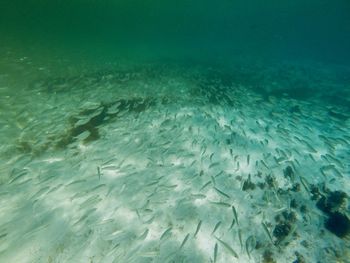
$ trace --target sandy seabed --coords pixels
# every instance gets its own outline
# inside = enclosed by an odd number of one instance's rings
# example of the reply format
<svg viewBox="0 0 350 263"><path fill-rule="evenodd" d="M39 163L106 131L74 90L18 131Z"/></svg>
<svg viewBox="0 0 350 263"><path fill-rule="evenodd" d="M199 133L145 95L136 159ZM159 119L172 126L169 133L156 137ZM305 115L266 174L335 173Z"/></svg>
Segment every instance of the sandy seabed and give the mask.
<svg viewBox="0 0 350 263"><path fill-rule="evenodd" d="M293 97L281 90L274 93L282 83L274 80L279 69L273 68L264 72L264 84L262 88L243 82L243 72L232 74L215 67L151 64L127 66L121 64L98 71L82 71L68 76L48 74L13 84L6 73L0 76L0 134L2 142L0 148L0 262L255 262L349 262L349 207L347 203L350 189L350 113L344 105L325 104L319 95L306 100ZM288 74L292 85L297 84L303 74L294 67ZM29 58L18 59L18 65L26 64ZM328 86L333 83L328 80L317 84ZM39 68L38 72L45 72L46 68ZM17 67L22 71L26 66Z"/></svg>

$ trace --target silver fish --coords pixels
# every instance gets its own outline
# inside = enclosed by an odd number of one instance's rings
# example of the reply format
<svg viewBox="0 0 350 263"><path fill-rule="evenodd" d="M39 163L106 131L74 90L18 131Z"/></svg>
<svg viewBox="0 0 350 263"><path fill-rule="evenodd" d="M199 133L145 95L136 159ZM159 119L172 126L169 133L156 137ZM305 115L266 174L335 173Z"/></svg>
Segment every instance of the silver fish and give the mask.
<svg viewBox="0 0 350 263"><path fill-rule="evenodd" d="M195 238L198 233L201 227L202 223L202 221L200 220L197 226L196 230L194 234L194 236Z"/></svg>

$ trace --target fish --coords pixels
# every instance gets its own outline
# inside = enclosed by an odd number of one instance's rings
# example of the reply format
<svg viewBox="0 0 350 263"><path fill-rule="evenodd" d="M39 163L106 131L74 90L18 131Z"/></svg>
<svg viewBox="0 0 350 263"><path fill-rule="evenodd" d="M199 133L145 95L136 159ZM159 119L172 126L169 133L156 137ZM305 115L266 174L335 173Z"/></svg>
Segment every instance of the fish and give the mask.
<svg viewBox="0 0 350 263"><path fill-rule="evenodd" d="M182 249L186 243L190 235L189 233L188 233L183 240L181 244L179 249Z"/></svg>
<svg viewBox="0 0 350 263"><path fill-rule="evenodd" d="M321 154L321 159L324 161L329 163L329 161L326 155Z"/></svg>
<svg viewBox="0 0 350 263"><path fill-rule="evenodd" d="M338 177L343 177L343 176L335 166L336 165L331 164L331 165L322 166L320 169L320 171L326 178L327 176L326 172L329 171L333 171L333 175L334 174Z"/></svg>
<svg viewBox="0 0 350 263"><path fill-rule="evenodd" d="M313 153L317 153L317 150L311 146L312 145L307 142L308 141L302 140L302 143L307 146L307 147L309 150L310 151Z"/></svg>
<svg viewBox="0 0 350 263"><path fill-rule="evenodd" d="M229 251L231 255L238 259L239 258L238 255L231 246L227 244L227 243L216 237L215 237L216 239L219 243L220 244L227 250Z"/></svg>
<svg viewBox="0 0 350 263"><path fill-rule="evenodd" d="M273 156L271 155L273 154L269 153L264 154L266 153L263 154L263 159L266 161L267 160L271 157ZM279 151L285 155L283 151L281 150L279 150Z"/></svg>
<svg viewBox="0 0 350 263"><path fill-rule="evenodd" d="M35 199L42 195L43 193L49 189L50 189L50 186L47 186L42 188L34 194L30 199Z"/></svg>
<svg viewBox="0 0 350 263"><path fill-rule="evenodd" d="M100 184L84 192L86 193L90 193L99 189L103 188L107 186L106 184Z"/></svg>
<svg viewBox="0 0 350 263"><path fill-rule="evenodd" d="M111 164L109 165L101 166L101 169L104 170L109 170L114 171L118 169L119 168L115 165Z"/></svg>
<svg viewBox="0 0 350 263"><path fill-rule="evenodd" d="M236 221L239 226L238 218L237 213L237 212L234 205L232 205L232 209L235 221Z"/></svg>
<svg viewBox="0 0 350 263"><path fill-rule="evenodd" d="M222 222L220 220L215 226L211 234L212 235L215 233L220 226Z"/></svg>
<svg viewBox="0 0 350 263"><path fill-rule="evenodd" d="M335 157L327 153L326 156L339 166L339 167L344 168L344 166L342 162L341 162Z"/></svg>
<svg viewBox="0 0 350 263"><path fill-rule="evenodd" d="M333 170L335 174L339 177L343 177L343 174L339 172L339 170L334 167Z"/></svg>
<svg viewBox="0 0 350 263"><path fill-rule="evenodd" d="M166 236L170 234L171 234L172 227L170 227L164 231L160 238L161 241L165 236Z"/></svg>
<svg viewBox="0 0 350 263"><path fill-rule="evenodd" d="M192 147L193 147L198 143L196 139L195 138L192 142Z"/></svg>
<svg viewBox="0 0 350 263"><path fill-rule="evenodd" d="M207 186L213 182L209 181L203 185L200 190L200 191L207 187Z"/></svg>
<svg viewBox="0 0 350 263"><path fill-rule="evenodd" d="M217 255L218 251L218 247L217 243L215 243L214 250L214 263L216 263Z"/></svg>
<svg viewBox="0 0 350 263"><path fill-rule="evenodd" d="M263 161L265 160L260 160L261 164L262 163L268 170L269 168L265 162Z"/></svg>
<svg viewBox="0 0 350 263"><path fill-rule="evenodd" d="M217 192L223 196L230 199L230 196L222 191L215 187L213 187L215 191L216 189L216 193Z"/></svg>
<svg viewBox="0 0 350 263"><path fill-rule="evenodd" d="M220 165L220 162L215 162L209 165L209 169L216 166Z"/></svg>
<svg viewBox="0 0 350 263"><path fill-rule="evenodd" d="M140 254L141 257L150 258L154 258L158 256L159 255L159 251L157 250L153 251L143 252L144 253Z"/></svg>
<svg viewBox="0 0 350 263"><path fill-rule="evenodd" d="M144 220L143 222L144 224L148 224L152 223L155 218L155 216L150 217L148 220Z"/></svg>
<svg viewBox="0 0 350 263"><path fill-rule="evenodd" d="M92 208L90 209L81 217L79 217L81 218L77 220L73 225L74 226L78 225L80 223L90 216L91 214L97 210L96 208Z"/></svg>
<svg viewBox="0 0 350 263"><path fill-rule="evenodd" d="M215 178L219 176L225 172L223 171L222 169L219 173L214 176L214 178Z"/></svg>
<svg viewBox="0 0 350 263"><path fill-rule="evenodd" d="M235 223L236 222L234 218L233 218L230 226L229 229L230 231L232 229Z"/></svg>
<svg viewBox="0 0 350 263"><path fill-rule="evenodd" d="M173 189L177 187L179 185L176 184L172 185L168 185L163 184L159 185L159 188L163 187L164 188L169 189Z"/></svg>
<svg viewBox="0 0 350 263"><path fill-rule="evenodd" d="M206 195L202 194L191 194L191 197L194 199L205 199L206 197Z"/></svg>
<svg viewBox="0 0 350 263"><path fill-rule="evenodd" d="M40 179L40 184L41 184L48 181L53 179L56 178L55 175L50 175L52 176L45 176L41 181Z"/></svg>
<svg viewBox="0 0 350 263"><path fill-rule="evenodd" d="M214 153L212 153L209 158L210 160L211 162L214 155Z"/></svg>
<svg viewBox="0 0 350 263"><path fill-rule="evenodd" d="M146 187L151 186L152 186L159 183L159 180L155 180L155 181L149 183L145 185Z"/></svg>
<svg viewBox="0 0 350 263"><path fill-rule="evenodd" d="M93 196L87 199L79 205L80 210L81 209L84 209L88 207L90 207L96 204L102 200L99 195L94 195L96 196Z"/></svg>
<svg viewBox="0 0 350 263"><path fill-rule="evenodd" d="M298 138L300 137L294 136L292 137L300 143L302 143L302 139Z"/></svg>
<svg viewBox="0 0 350 263"><path fill-rule="evenodd" d="M263 222L261 223L266 234L268 235L269 239L274 246L274 243L271 235L270 232L267 227L266 223Z"/></svg>
<svg viewBox="0 0 350 263"><path fill-rule="evenodd" d="M235 170L236 171L238 171L240 168L240 163L241 162L237 161L237 166Z"/></svg>
<svg viewBox="0 0 350 263"><path fill-rule="evenodd" d="M65 186L66 187L76 184L85 183L86 181L86 179L79 179L81 180L76 180L70 183Z"/></svg>
<svg viewBox="0 0 350 263"><path fill-rule="evenodd" d="M209 201L210 204L221 206L226 207L231 207L231 204L230 204L223 202L215 202Z"/></svg>
<svg viewBox="0 0 350 263"><path fill-rule="evenodd" d="M300 181L304 187L307 192L310 193L309 187L308 186L309 184L304 177L300 176L299 177Z"/></svg>
<svg viewBox="0 0 350 263"><path fill-rule="evenodd" d="M10 180L9 184L11 184L19 179L23 176L27 174L27 172L23 172L21 173L11 180Z"/></svg>
<svg viewBox="0 0 350 263"><path fill-rule="evenodd" d="M202 157L205 153L207 149L207 146L202 147L202 150L203 148L201 155Z"/></svg>
<svg viewBox="0 0 350 263"><path fill-rule="evenodd" d="M286 151L285 156L287 158L293 157L291 156L293 155L291 150L287 149L285 149L285 153ZM293 149L299 156L300 154L296 149Z"/></svg>
<svg viewBox="0 0 350 263"><path fill-rule="evenodd" d="M337 142L344 145L344 146L348 146L349 144L350 143L343 138L339 137L338 137L336 138L335 138Z"/></svg>
<svg viewBox="0 0 350 263"><path fill-rule="evenodd" d="M214 187L216 185L215 178L212 176L211 175L211 180L213 184Z"/></svg>
<svg viewBox="0 0 350 263"><path fill-rule="evenodd" d="M316 162L316 161L310 152L308 155L310 159L314 162Z"/></svg>
<svg viewBox="0 0 350 263"><path fill-rule="evenodd" d="M137 238L142 241L143 240L147 237L149 230L148 228Z"/></svg>
<svg viewBox="0 0 350 263"><path fill-rule="evenodd" d="M334 151L336 149L334 144L331 143L333 142L328 141L324 141L324 144L326 144L330 150Z"/></svg>
<svg viewBox="0 0 350 263"><path fill-rule="evenodd" d="M238 232L239 242L242 250L243 247L243 245L242 238L241 229L238 229Z"/></svg>
<svg viewBox="0 0 350 263"><path fill-rule="evenodd" d="M256 240L254 236L249 236L246 241L245 246L248 257L250 258L250 254L252 251L256 246Z"/></svg>
<svg viewBox="0 0 350 263"><path fill-rule="evenodd" d="M202 220L200 220L197 226L195 233L194 232L194 236L195 238L198 233L200 229L202 224Z"/></svg>
<svg viewBox="0 0 350 263"><path fill-rule="evenodd" d="M326 165L321 167L320 170L325 171L332 170L334 167L334 165L330 164L332 165Z"/></svg>
<svg viewBox="0 0 350 263"><path fill-rule="evenodd" d="M191 168L197 161L198 160L193 160L190 165Z"/></svg>

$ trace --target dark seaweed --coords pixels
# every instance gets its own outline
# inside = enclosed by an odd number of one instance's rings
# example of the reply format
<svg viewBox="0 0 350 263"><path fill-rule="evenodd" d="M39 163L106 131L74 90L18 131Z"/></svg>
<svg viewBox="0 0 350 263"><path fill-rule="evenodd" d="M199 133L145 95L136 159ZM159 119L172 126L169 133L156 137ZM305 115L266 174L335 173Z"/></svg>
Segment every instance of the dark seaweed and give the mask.
<svg viewBox="0 0 350 263"><path fill-rule="evenodd" d="M308 209L306 205L301 205L300 208L300 212L305 214L306 213L308 212Z"/></svg>
<svg viewBox="0 0 350 263"><path fill-rule="evenodd" d="M278 244L286 238L289 234L291 230L292 229L290 224L285 222L281 223L278 223L275 227L273 231L273 236L275 237L277 241L275 242Z"/></svg>
<svg viewBox="0 0 350 263"><path fill-rule="evenodd" d="M266 263L276 263L276 262L273 258L273 253L269 250L265 250L263 254L263 261L261 262Z"/></svg>
<svg viewBox="0 0 350 263"><path fill-rule="evenodd" d="M249 173L248 179L244 181L242 189L243 191L254 190L255 188L255 184L251 182L251 177Z"/></svg>
<svg viewBox="0 0 350 263"><path fill-rule="evenodd" d="M343 209L346 205L347 194L341 191L335 191L331 192L327 189L323 189L329 194L326 196L322 196L316 204L317 208L324 212L328 217L324 223L325 228L340 238L348 237L350 233L350 221L346 214L342 212Z"/></svg>
<svg viewBox="0 0 350 263"><path fill-rule="evenodd" d="M122 99L106 104L101 104L102 109L101 112L92 118L86 123L82 125L77 126L76 124L80 118L74 117L70 118L70 128L66 134L57 142L56 147L60 148L64 148L75 141L75 137L81 134L86 131L89 131L90 135L84 140L84 144L93 141L94 141L100 138L99 130L99 126L108 122L109 122L118 116L119 113L125 111L139 113L154 105L156 100L150 99L135 98L133 99ZM82 116L87 116L91 114L97 110L83 110L77 115ZM118 104L119 104L117 112L112 114L108 114L108 108Z"/></svg>
<svg viewBox="0 0 350 263"><path fill-rule="evenodd" d="M339 212L335 212L335 213L330 214L329 218L326 220L325 225L326 229L328 230L337 236L341 238L343 238L349 236L350 232L350 221L348 217L346 215Z"/></svg>
<svg viewBox="0 0 350 263"><path fill-rule="evenodd" d="M292 262L294 263L306 263L304 256L300 254L300 253L296 251L296 253L295 251L296 260Z"/></svg>
<svg viewBox="0 0 350 263"><path fill-rule="evenodd" d="M345 206L347 196L346 193L339 191L333 191L335 192L331 192L327 197L323 196L322 196L316 204L317 208L318 208L322 211L327 214L329 214L333 212L338 211L343 207Z"/></svg>
<svg viewBox="0 0 350 263"><path fill-rule="evenodd" d="M275 178L271 175L267 175L265 181L270 188L276 188L276 183L277 185Z"/></svg>
<svg viewBox="0 0 350 263"><path fill-rule="evenodd" d="M319 199L320 195L321 197L321 194L318 187L317 186L312 184L311 186L310 184L310 189L311 199L313 200L315 200Z"/></svg>
<svg viewBox="0 0 350 263"><path fill-rule="evenodd" d="M282 215L285 221L288 221L290 223L295 223L297 218L296 219L296 214L293 212L284 211L283 213L282 211Z"/></svg>
<svg viewBox="0 0 350 263"><path fill-rule="evenodd" d="M294 172L291 166L287 166L286 169L283 170L284 175L287 179L288 178L293 181L294 179Z"/></svg>
<svg viewBox="0 0 350 263"><path fill-rule="evenodd" d="M299 192L301 190L301 186L300 183L295 183L290 190L294 192Z"/></svg>
<svg viewBox="0 0 350 263"><path fill-rule="evenodd" d="M68 118L68 124L69 126L66 132L62 134L55 134L47 137L47 142L39 147L35 147L29 142L20 140L17 142L16 149L21 152L33 154L35 156L40 155L51 147L55 149L64 149L77 140L76 137L87 131L89 132L89 136L83 140L83 143L87 143L100 139L99 127L116 120L121 112L140 113L155 105L156 103L156 99L150 98L133 98L131 99L121 99L108 103L101 103L100 106L95 109L82 109L79 113ZM78 126L77 123L81 117L87 117L95 112L99 112L86 123ZM109 108L114 106L118 105L116 113L108 113ZM162 99L160 103L164 104L167 100Z"/></svg>
<svg viewBox="0 0 350 263"><path fill-rule="evenodd" d="M294 209L297 209L298 208L298 204L296 200L294 199L292 199L290 203L290 207Z"/></svg>

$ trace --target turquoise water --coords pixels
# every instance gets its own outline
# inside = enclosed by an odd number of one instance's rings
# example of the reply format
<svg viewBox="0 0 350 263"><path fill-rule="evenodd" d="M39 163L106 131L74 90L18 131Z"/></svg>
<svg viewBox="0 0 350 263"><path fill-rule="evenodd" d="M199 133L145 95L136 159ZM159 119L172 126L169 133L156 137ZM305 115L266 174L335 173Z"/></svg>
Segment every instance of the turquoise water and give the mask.
<svg viewBox="0 0 350 263"><path fill-rule="evenodd" d="M349 262L350 116L350 5L348 1L218 1L102 1L16 1L0 2L0 262L298 262Z"/></svg>

